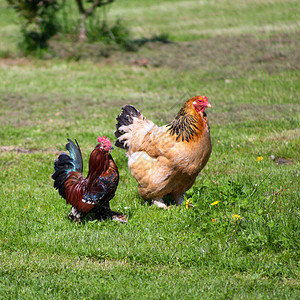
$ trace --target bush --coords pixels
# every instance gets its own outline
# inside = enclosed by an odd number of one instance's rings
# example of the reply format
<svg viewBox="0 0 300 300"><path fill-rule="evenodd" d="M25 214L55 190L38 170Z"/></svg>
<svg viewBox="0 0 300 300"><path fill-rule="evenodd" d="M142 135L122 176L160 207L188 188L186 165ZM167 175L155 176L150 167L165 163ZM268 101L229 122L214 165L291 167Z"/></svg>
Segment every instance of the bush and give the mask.
<svg viewBox="0 0 300 300"><path fill-rule="evenodd" d="M116 44L128 50L133 50L132 44L129 38L129 31L118 19L114 25L109 26L106 20L106 5L111 3L115 0L109 0L105 1L99 0L80 0L76 1L76 11L74 11L75 6L73 2L67 2L63 0L7 0L9 3L25 21L21 30L23 35L23 39L20 43L20 47L26 52L24 53L47 48L49 39L58 33L77 40L92 42L99 41L108 44ZM99 12L98 7L103 7ZM59 10L61 13L57 13Z"/></svg>
<svg viewBox="0 0 300 300"><path fill-rule="evenodd" d="M119 18L115 23L109 24L107 20L107 14L108 10L103 3L112 3L112 1L108 2L99 2L99 6L102 3L101 9L95 10L90 14L84 15L84 10L82 13L78 8L75 12L73 2L64 2L60 9L59 17L60 27L60 32L64 36L73 40L85 40L91 43L96 42L102 42L106 44L116 44L126 49L128 48L127 45L130 41L130 32Z"/></svg>
<svg viewBox="0 0 300 300"><path fill-rule="evenodd" d="M55 0L7 0L15 9L26 21L21 30L23 35L23 41L21 42L21 46L25 51L25 52L43 48L47 48L49 39L58 32L58 27L55 15L59 8L58 2Z"/></svg>

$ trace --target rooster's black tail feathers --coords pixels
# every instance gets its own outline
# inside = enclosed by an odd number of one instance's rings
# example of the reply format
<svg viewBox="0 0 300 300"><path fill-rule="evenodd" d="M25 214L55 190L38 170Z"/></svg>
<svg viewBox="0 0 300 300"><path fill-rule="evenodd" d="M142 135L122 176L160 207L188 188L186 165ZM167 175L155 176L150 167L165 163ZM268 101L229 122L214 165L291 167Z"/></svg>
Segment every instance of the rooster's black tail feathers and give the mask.
<svg viewBox="0 0 300 300"><path fill-rule="evenodd" d="M83 170L83 163L82 156L80 148L76 139L75 138L76 146L75 144L72 140L68 139L69 143L67 145L66 143L66 148L70 153L71 158L73 159L75 171L82 172Z"/></svg>
<svg viewBox="0 0 300 300"><path fill-rule="evenodd" d="M126 147L124 143L126 141L119 140L119 137L123 135L125 133L121 130L118 129L122 126L127 126L133 123L133 117L137 117L138 118L142 116L142 115L134 106L130 105L125 105L127 106L122 107L122 111L121 113L116 119L118 123L116 125L116 129L117 129L114 133L117 138L117 141L115 142L115 146L120 147L118 148L128 149L128 147Z"/></svg>
<svg viewBox="0 0 300 300"><path fill-rule="evenodd" d="M69 143L66 145L66 149L70 152L70 156L65 153L61 153L54 163L54 167L55 171L51 176L54 181L54 188L58 189L61 196L65 198L64 188L64 184L68 176L69 172L74 171L81 172L82 174L83 168L83 163L81 150L75 138L76 145L72 140L68 139Z"/></svg>

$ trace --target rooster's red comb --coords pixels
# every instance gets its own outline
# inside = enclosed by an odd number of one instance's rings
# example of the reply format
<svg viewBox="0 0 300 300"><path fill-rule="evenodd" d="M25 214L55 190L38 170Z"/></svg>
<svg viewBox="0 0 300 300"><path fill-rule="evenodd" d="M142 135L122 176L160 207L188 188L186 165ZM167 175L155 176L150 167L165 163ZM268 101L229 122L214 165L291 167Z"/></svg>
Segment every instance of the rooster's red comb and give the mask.
<svg viewBox="0 0 300 300"><path fill-rule="evenodd" d="M97 141L103 145L103 148L107 150L107 151L111 149L112 147L110 140L106 137L102 135L101 137L99 136L98 135Z"/></svg>

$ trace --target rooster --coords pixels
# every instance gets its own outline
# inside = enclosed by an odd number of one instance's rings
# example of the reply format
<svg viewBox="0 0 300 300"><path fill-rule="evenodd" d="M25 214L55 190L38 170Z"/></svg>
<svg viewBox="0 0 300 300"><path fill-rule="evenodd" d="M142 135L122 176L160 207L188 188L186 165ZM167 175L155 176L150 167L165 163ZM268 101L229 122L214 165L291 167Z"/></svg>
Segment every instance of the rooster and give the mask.
<svg viewBox="0 0 300 300"><path fill-rule="evenodd" d="M94 212L97 219L105 219L110 216L114 219L118 219L118 214L111 211L109 201L114 197L119 181L119 174L118 169L110 153L113 148L109 139L103 136L98 138L98 143L89 157L89 170L86 178L82 175L83 167L83 162L80 147L75 139L76 145L72 140L68 139L68 143L65 148L69 151L70 155L62 152L54 163L55 172L51 176L54 181L54 188L58 189L60 195L67 200L65 201L73 206L69 215L70 220L81 221L85 215L90 212Z"/></svg>
<svg viewBox="0 0 300 300"><path fill-rule="evenodd" d="M198 174L204 167L208 161L212 150L210 135L210 130L205 109L211 106L205 96L197 96L188 100L180 110L172 122L165 126L159 127L151 121L146 119L136 108L131 105L127 105L123 107L121 113L116 119L117 121L115 135L117 139L115 143L116 146L127 150L128 164L129 169L132 175L138 181L138 193L142 198L150 200L159 207L167 208L162 198L167 195L171 195L175 199L176 205L180 205L184 200L184 193L192 187Z"/></svg>

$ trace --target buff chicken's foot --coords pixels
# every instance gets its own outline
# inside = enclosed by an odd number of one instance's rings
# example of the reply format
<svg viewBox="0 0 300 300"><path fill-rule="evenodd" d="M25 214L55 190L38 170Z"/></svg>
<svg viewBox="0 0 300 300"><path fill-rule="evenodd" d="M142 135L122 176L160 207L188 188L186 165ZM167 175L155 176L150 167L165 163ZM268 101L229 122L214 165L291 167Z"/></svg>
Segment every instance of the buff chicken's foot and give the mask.
<svg viewBox="0 0 300 300"><path fill-rule="evenodd" d="M167 209L167 207L165 203L164 203L162 198L156 198L158 199L153 199L152 203L158 207L160 208Z"/></svg>

